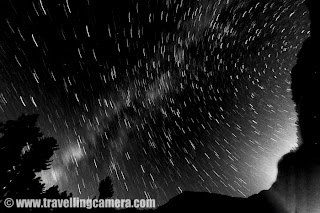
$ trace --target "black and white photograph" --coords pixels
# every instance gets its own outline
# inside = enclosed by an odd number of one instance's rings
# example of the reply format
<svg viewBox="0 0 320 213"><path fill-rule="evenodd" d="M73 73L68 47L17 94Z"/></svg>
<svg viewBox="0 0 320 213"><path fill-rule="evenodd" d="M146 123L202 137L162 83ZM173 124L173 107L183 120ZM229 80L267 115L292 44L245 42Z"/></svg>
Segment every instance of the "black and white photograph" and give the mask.
<svg viewBox="0 0 320 213"><path fill-rule="evenodd" d="M137 212L288 213L320 213L320 100L320 33L320 12L315 0L0 0L0 212Z"/></svg>

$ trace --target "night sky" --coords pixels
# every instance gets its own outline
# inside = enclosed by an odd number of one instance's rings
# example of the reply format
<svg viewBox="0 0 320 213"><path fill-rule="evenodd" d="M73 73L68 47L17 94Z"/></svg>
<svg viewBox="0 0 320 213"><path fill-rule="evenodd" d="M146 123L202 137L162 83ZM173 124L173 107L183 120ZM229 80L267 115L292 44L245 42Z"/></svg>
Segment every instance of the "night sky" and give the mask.
<svg viewBox="0 0 320 213"><path fill-rule="evenodd" d="M309 22L307 9L301 0L242 0L200 0L196 1L176 0L121 0L113 1L73 0L47 0L21 1L5 0L0 2L0 122L15 118L23 113L40 115L38 123L45 135L54 137L58 141L59 150L55 152L51 169L39 174L48 187L54 184L76 196L91 198L96 195L99 182L108 175L112 178L116 198L155 198L159 206L184 190L203 191L241 197L246 197L270 187L277 175L276 166L281 156L297 145L296 126L296 117L290 91L290 72L303 41L309 34Z"/></svg>

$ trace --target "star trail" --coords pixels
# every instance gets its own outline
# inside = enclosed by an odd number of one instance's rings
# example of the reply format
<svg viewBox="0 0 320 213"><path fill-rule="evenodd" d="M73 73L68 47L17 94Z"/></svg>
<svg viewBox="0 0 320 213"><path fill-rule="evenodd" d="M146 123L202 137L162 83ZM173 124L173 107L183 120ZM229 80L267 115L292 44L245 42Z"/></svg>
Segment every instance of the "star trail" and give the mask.
<svg viewBox="0 0 320 213"><path fill-rule="evenodd" d="M39 114L39 125L46 136L52 136L58 141L59 149L55 152L51 168L38 174L47 186L56 185L78 197L96 197L99 182L107 176L112 177L116 198L155 198L159 206L184 190L205 191L240 197L246 197L270 187L277 175L276 166L281 156L297 145L296 126L296 115L290 89L290 72L302 43L309 35L308 11L301 0L262 1L252 0L199 0L195 1L179 0L154 1L150 0L124 0L107 3L107 1L77 0L51 1L47 0L21 1L7 0L1 3L0 28L0 121L15 119L22 114Z"/></svg>

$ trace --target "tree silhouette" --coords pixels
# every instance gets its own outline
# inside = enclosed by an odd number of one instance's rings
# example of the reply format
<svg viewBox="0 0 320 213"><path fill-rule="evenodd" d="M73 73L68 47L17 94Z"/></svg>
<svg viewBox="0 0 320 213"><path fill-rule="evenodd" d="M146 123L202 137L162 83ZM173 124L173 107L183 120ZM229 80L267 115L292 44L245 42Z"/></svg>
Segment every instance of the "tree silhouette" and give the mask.
<svg viewBox="0 0 320 213"><path fill-rule="evenodd" d="M105 199L110 198L112 197L114 192L113 190L113 186L111 178L108 176L103 180L101 181L99 186L99 190L100 196L99 194L99 199Z"/></svg>
<svg viewBox="0 0 320 213"><path fill-rule="evenodd" d="M16 120L10 120L4 123L0 123L0 160L1 164L0 171L1 178L0 187L1 204L6 197L15 198L40 198L48 196L55 196L60 198L64 198L68 197L65 192L60 194L57 187L53 187L45 191L44 184L40 183L40 178L36 176L36 172L49 169L51 156L53 155L54 151L58 149L57 141L52 137L47 138L40 132L40 128L36 126L38 115L22 115Z"/></svg>

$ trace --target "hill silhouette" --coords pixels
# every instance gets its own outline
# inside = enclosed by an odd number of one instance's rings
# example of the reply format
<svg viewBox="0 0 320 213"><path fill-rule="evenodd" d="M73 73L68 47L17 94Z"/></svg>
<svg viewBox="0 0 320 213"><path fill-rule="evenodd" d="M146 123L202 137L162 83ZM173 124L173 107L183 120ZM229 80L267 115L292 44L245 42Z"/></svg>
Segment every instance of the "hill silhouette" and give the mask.
<svg viewBox="0 0 320 213"><path fill-rule="evenodd" d="M186 191L177 196L173 198L166 204L156 209L156 212L196 212L231 213L239 212L252 213L284 213L286 212L281 203L276 199L274 197L269 191L262 191L258 194L252 196L248 198L239 198L205 192L190 192Z"/></svg>

